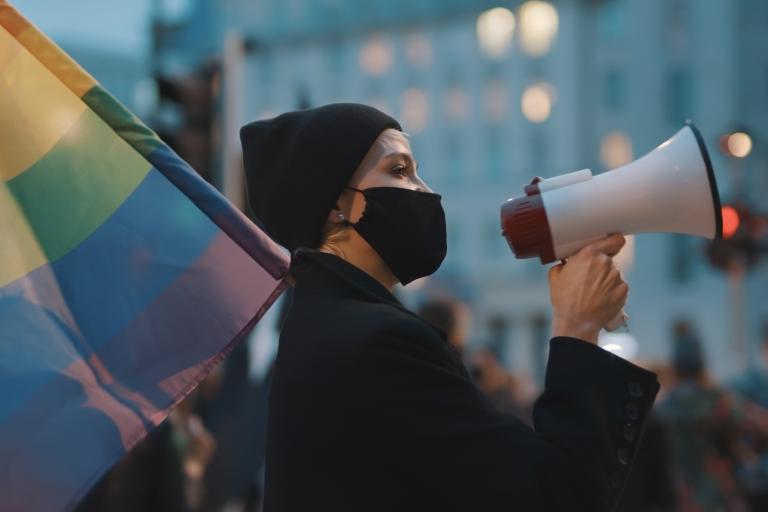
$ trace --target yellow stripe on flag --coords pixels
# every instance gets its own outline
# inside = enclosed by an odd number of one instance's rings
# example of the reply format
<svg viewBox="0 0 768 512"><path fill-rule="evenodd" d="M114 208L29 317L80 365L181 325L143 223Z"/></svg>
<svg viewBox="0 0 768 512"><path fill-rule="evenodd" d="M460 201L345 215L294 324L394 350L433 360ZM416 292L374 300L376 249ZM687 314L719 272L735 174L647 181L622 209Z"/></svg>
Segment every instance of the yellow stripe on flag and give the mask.
<svg viewBox="0 0 768 512"><path fill-rule="evenodd" d="M3 0L0 0L0 26L4 27L8 32L14 38L32 54L54 75L66 85L76 96L81 97L98 82L92 77L45 35Z"/></svg>
<svg viewBox="0 0 768 512"><path fill-rule="evenodd" d="M0 26L0 181L7 181L20 174L30 167L51 149L72 126L86 109L85 103L70 90L13 38L9 32Z"/></svg>
<svg viewBox="0 0 768 512"><path fill-rule="evenodd" d="M30 268L36 268L46 263L47 259L28 223L26 217L5 184L0 181L0 232L3 236L0 246L0 286L4 286L13 280L26 274Z"/></svg>

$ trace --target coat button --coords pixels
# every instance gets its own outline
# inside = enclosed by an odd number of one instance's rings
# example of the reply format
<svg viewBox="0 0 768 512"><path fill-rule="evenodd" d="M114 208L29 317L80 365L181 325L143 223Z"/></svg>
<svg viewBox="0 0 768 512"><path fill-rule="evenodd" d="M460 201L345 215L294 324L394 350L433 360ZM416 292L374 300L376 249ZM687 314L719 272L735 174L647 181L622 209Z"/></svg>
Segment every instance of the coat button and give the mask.
<svg viewBox="0 0 768 512"><path fill-rule="evenodd" d="M628 423L625 425L623 431L625 441L633 442L636 438L637 430L634 425Z"/></svg>
<svg viewBox="0 0 768 512"><path fill-rule="evenodd" d="M629 455L628 450L624 447L619 447L617 451L617 458L619 463L624 466L628 464L629 460Z"/></svg>
<svg viewBox="0 0 768 512"><path fill-rule="evenodd" d="M634 402L630 402L625 405L625 412L627 417L631 420L637 420L640 416L640 408L638 404Z"/></svg>
<svg viewBox="0 0 768 512"><path fill-rule="evenodd" d="M638 382L633 381L628 384L628 390L631 397L635 398L639 398L643 396L644 392L642 385Z"/></svg>
<svg viewBox="0 0 768 512"><path fill-rule="evenodd" d="M614 472L611 476L611 486L616 489L621 488L624 484L626 472L622 469L621 469Z"/></svg>

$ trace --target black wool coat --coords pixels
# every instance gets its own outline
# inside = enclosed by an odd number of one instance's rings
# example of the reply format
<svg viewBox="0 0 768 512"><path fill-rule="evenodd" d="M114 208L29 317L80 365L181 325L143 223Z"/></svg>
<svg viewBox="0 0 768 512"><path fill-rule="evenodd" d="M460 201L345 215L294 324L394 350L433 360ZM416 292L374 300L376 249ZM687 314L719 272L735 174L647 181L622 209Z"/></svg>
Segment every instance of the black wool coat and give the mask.
<svg viewBox="0 0 768 512"><path fill-rule="evenodd" d="M413 510L522 511L609 511L615 506L639 444L646 417L658 390L657 376L587 342L570 338L552 338L544 391L534 407L534 430L520 421L497 412L472 381L458 355L447 342L444 333L405 308L385 287L361 270L333 255L301 250L294 256L295 297L282 330L269 403L265 484L265 511L269 512Z"/></svg>

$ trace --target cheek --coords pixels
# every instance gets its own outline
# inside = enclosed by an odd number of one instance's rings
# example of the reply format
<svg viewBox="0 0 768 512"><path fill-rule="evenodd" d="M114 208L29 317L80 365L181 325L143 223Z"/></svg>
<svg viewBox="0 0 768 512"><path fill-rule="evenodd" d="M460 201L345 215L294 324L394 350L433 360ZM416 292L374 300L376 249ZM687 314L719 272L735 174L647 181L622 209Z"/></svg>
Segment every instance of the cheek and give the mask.
<svg viewBox="0 0 768 512"><path fill-rule="evenodd" d="M350 206L350 214L349 216L352 222L357 222L362 215L365 208L365 200L362 194L357 193L353 199Z"/></svg>

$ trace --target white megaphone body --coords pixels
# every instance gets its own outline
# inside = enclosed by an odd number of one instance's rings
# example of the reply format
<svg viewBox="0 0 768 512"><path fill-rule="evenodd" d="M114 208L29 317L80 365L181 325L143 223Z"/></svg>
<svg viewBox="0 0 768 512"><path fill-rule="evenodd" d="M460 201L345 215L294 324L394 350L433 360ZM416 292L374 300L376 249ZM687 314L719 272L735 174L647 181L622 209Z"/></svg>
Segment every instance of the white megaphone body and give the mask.
<svg viewBox="0 0 768 512"><path fill-rule="evenodd" d="M693 123L689 121L674 136L643 157L623 166L596 176L588 169L574 172L548 179L536 179L525 188L525 195L507 200L501 207L502 232L517 258L539 257L543 264L565 259L583 247L612 233L628 234L658 232L689 234L712 239L722 237L722 222L720 202L713 169L703 139ZM614 331L627 317L623 312L605 328Z"/></svg>

